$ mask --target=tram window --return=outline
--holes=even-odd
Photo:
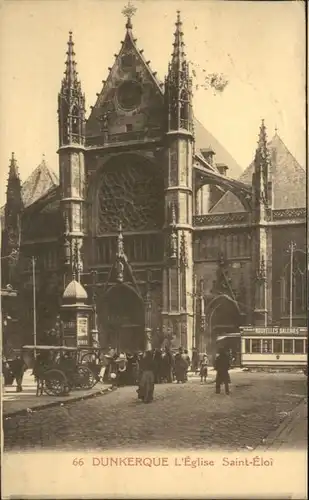
[[[274,339],[274,353],[282,353],[283,351],[282,340],[280,339]]]
[[[260,346],[261,342],[260,339],[252,339],[252,353],[259,353],[261,352],[261,348]]]
[[[304,349],[304,343],[303,339],[295,339],[295,353],[298,354],[303,354],[305,352]]]
[[[249,353],[251,352],[250,345],[250,339],[245,339],[245,353]]]
[[[272,353],[272,340],[270,339],[264,339],[262,342],[262,352],[265,353]]]
[[[284,342],[284,353],[293,353],[293,340],[291,339],[285,339]]]
[[[308,353],[308,341],[309,340],[305,339],[305,353]]]

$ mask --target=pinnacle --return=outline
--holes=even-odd
[[[65,64],[66,64],[66,68],[64,74],[65,76],[63,80],[63,84],[69,88],[78,86],[79,83],[77,77],[78,72],[77,74],[76,68],[77,64],[75,60],[74,44],[73,39],[73,34],[71,30],[69,33],[68,48],[66,53],[67,57]]]
[[[184,45],[183,37],[182,24],[182,23],[180,15],[180,11],[177,11],[177,20],[175,24],[176,26],[176,30],[174,34],[175,40],[174,38],[173,48],[174,46],[172,57],[172,62],[175,64],[179,65],[180,68],[185,60]]]
[[[267,134],[264,120],[263,118],[260,127],[259,134],[258,143],[255,155],[255,168],[259,170],[264,172],[266,174],[269,164],[269,154],[267,142]]]
[[[9,167],[9,179],[18,178],[19,180],[19,175],[17,163],[14,152],[12,152]]]

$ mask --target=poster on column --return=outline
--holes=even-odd
[[[306,97],[306,3],[293,1],[131,0],[27,1],[1,3],[1,121],[0,134],[1,313],[2,355],[1,392],[2,403],[1,498],[200,499],[307,498],[307,298]],[[73,278],[65,245],[77,259],[74,242],[78,241],[78,262],[73,262],[81,287],[63,301],[64,286]],[[61,313],[65,348],[45,345]],[[23,346],[36,343],[37,356],[23,357]],[[91,333],[97,335],[100,345],[89,348]],[[29,269],[28,260],[34,257],[35,269]],[[151,311],[147,311],[147,293],[151,299]],[[58,357],[58,349],[72,354]]]

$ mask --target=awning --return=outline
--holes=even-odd
[[[230,333],[223,336],[221,336],[217,337],[217,341],[220,341],[226,338],[240,338],[241,336],[240,332],[235,332],[237,333]]]
[[[1,296],[17,297],[17,291],[13,290],[3,289],[1,289]]]

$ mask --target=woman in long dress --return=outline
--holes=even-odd
[[[186,382],[187,378],[188,363],[186,354],[184,354],[183,349],[180,347],[177,354],[175,356],[175,375],[177,383],[181,382],[182,383]]]
[[[154,372],[155,366],[154,368],[153,354],[151,351],[147,351],[141,360],[140,365],[141,375],[138,389],[137,391],[138,395],[138,399],[142,400],[145,403],[149,403],[153,401],[154,387]]]

